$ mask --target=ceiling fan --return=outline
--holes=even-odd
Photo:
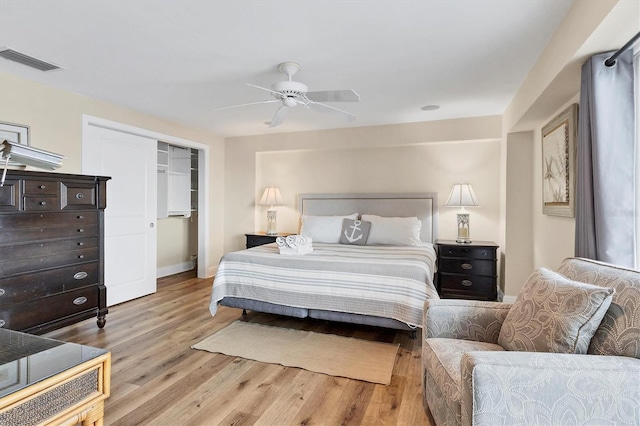
[[[223,107],[213,109],[214,111],[251,105],[275,103],[281,103],[281,105],[274,115],[268,126],[272,128],[281,125],[284,121],[289,110],[298,105],[313,109],[322,112],[335,114],[347,119],[349,122],[355,120],[356,116],[350,113],[335,107],[328,105],[322,102],[359,102],[361,97],[353,90],[341,90],[319,91],[309,92],[307,85],[292,80],[292,76],[300,70],[300,65],[294,62],[283,62],[278,67],[279,71],[287,75],[287,80],[278,82],[272,85],[271,89],[247,83],[244,84],[270,93],[275,99],[266,100]]]

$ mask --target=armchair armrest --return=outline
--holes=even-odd
[[[497,344],[500,328],[511,306],[510,303],[449,299],[430,299],[425,302],[423,322],[423,333],[425,338],[439,337],[478,341]]]
[[[546,424],[550,425],[583,424],[640,424],[640,359],[616,356],[515,352],[469,352],[461,359],[461,410],[463,425],[482,424]]]

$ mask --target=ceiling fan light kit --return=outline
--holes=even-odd
[[[218,110],[251,105],[272,103],[279,102],[282,104],[273,117],[268,126],[272,128],[281,125],[284,121],[288,109],[296,106],[299,104],[323,113],[331,113],[351,121],[355,120],[356,116],[348,112],[332,106],[325,104],[321,102],[359,102],[361,97],[353,90],[337,90],[309,92],[306,84],[292,80],[292,76],[296,74],[300,69],[300,65],[294,62],[284,62],[278,65],[278,70],[287,76],[287,80],[277,82],[272,85],[271,89],[247,83],[245,85],[269,92],[275,99],[235,105],[214,109]]]

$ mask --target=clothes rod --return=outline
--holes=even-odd
[[[631,38],[628,42],[613,55],[604,62],[605,66],[610,67],[611,67],[615,64],[616,60],[622,53],[628,49],[636,42],[640,39],[640,32],[638,32],[635,36]]]

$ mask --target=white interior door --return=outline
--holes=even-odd
[[[107,183],[107,207],[105,211],[105,284],[107,288],[107,305],[109,306],[156,292],[156,257],[157,253],[156,212],[157,183],[156,178],[156,140],[96,126],[90,125],[85,127],[83,138],[82,173],[112,177]]]

